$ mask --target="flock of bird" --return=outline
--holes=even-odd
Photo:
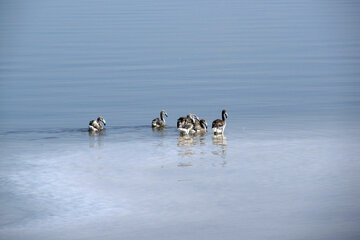
[[[205,119],[200,119],[197,115],[189,113],[187,116],[178,118],[177,123],[177,128],[181,135],[186,135],[200,133],[206,133],[207,131],[208,125]],[[215,135],[223,134],[226,126],[226,119],[228,115],[225,109],[222,112],[222,119],[217,119],[212,122],[212,129]],[[95,120],[89,121],[89,128],[88,128],[90,132],[98,132],[103,130],[106,123],[105,119],[100,116]],[[163,109],[160,113],[160,118],[156,118],[152,120],[152,127],[156,129],[160,129],[166,127],[166,122],[164,116],[168,117],[167,113]]]

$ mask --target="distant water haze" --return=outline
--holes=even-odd
[[[360,194],[360,126],[360,36],[359,19],[360,3],[356,1],[116,1],[28,1],[17,0],[0,2],[0,239],[287,239],[360,239],[360,208],[358,201]],[[192,112],[207,120],[210,132],[201,136],[180,136],[176,129],[176,119]],[[224,136],[212,137],[211,122],[221,116],[221,109],[226,109],[229,115]],[[87,131],[88,122],[102,115],[107,122],[106,131],[91,136]],[[151,130],[151,122],[163,108],[168,114],[167,127],[161,131]]]
[[[119,1],[102,2],[66,1],[35,2],[9,1],[1,4],[1,99],[1,112],[7,128],[82,127],[91,119],[101,114],[110,121],[109,125],[133,125],[146,124],[164,108],[169,112],[169,123],[175,124],[177,117],[193,112],[211,119],[216,119],[223,108],[227,108],[233,119],[259,119],[275,117],[296,119],[300,117],[316,115],[346,119],[359,116],[359,30],[357,26],[359,5],[356,1],[334,2],[291,1],[293,3],[260,1],[229,1],[225,3],[216,1],[182,2],[150,1],[131,2]]]

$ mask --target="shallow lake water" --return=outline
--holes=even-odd
[[[176,2],[162,1],[37,1],[1,1],[0,16],[1,49],[0,62],[0,110],[2,122],[0,131],[0,239],[305,239],[360,239],[360,208],[360,127],[358,123],[360,115],[360,38],[359,17],[360,4],[356,1],[180,1]],[[220,116],[222,108],[227,108],[229,115],[224,136],[213,136],[211,132],[198,136],[180,136],[176,129],[176,119],[191,112],[207,120],[208,124]],[[107,120],[106,130],[96,135],[87,133],[87,123],[100,114]],[[161,131],[150,128],[151,120],[159,115],[160,109],[165,109],[169,115],[166,128]]]

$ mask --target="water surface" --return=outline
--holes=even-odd
[[[359,153],[360,76],[359,7],[358,1],[180,1],[176,2],[160,1],[31,1],[17,1],[0,2],[0,108],[2,123],[0,127],[0,239],[308,239],[359,239],[360,208],[358,202],[360,196]],[[211,133],[202,136],[181,137],[176,130],[176,119],[191,112],[210,121],[220,117],[223,107],[230,115],[224,137],[213,137]],[[103,115],[109,125],[100,135],[89,135],[86,128],[89,121],[99,116]],[[157,116],[162,108],[169,114],[165,131],[152,131],[150,121]]]

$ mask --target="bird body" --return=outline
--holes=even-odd
[[[89,125],[88,130],[94,132],[100,131],[104,129],[104,127],[106,124],[106,123],[105,119],[101,116],[100,116],[95,120],[91,120],[89,123]],[[101,124],[102,122],[104,125],[104,126]]]
[[[205,120],[206,119],[201,119],[200,121],[198,120],[195,121],[195,124],[193,130],[194,133],[205,133],[207,130],[208,125],[207,124]]]
[[[163,110],[160,113],[160,118],[156,118],[152,120],[152,127],[155,128],[160,128],[165,127],[166,123],[165,118],[164,120],[164,116],[168,117],[167,113]]]

